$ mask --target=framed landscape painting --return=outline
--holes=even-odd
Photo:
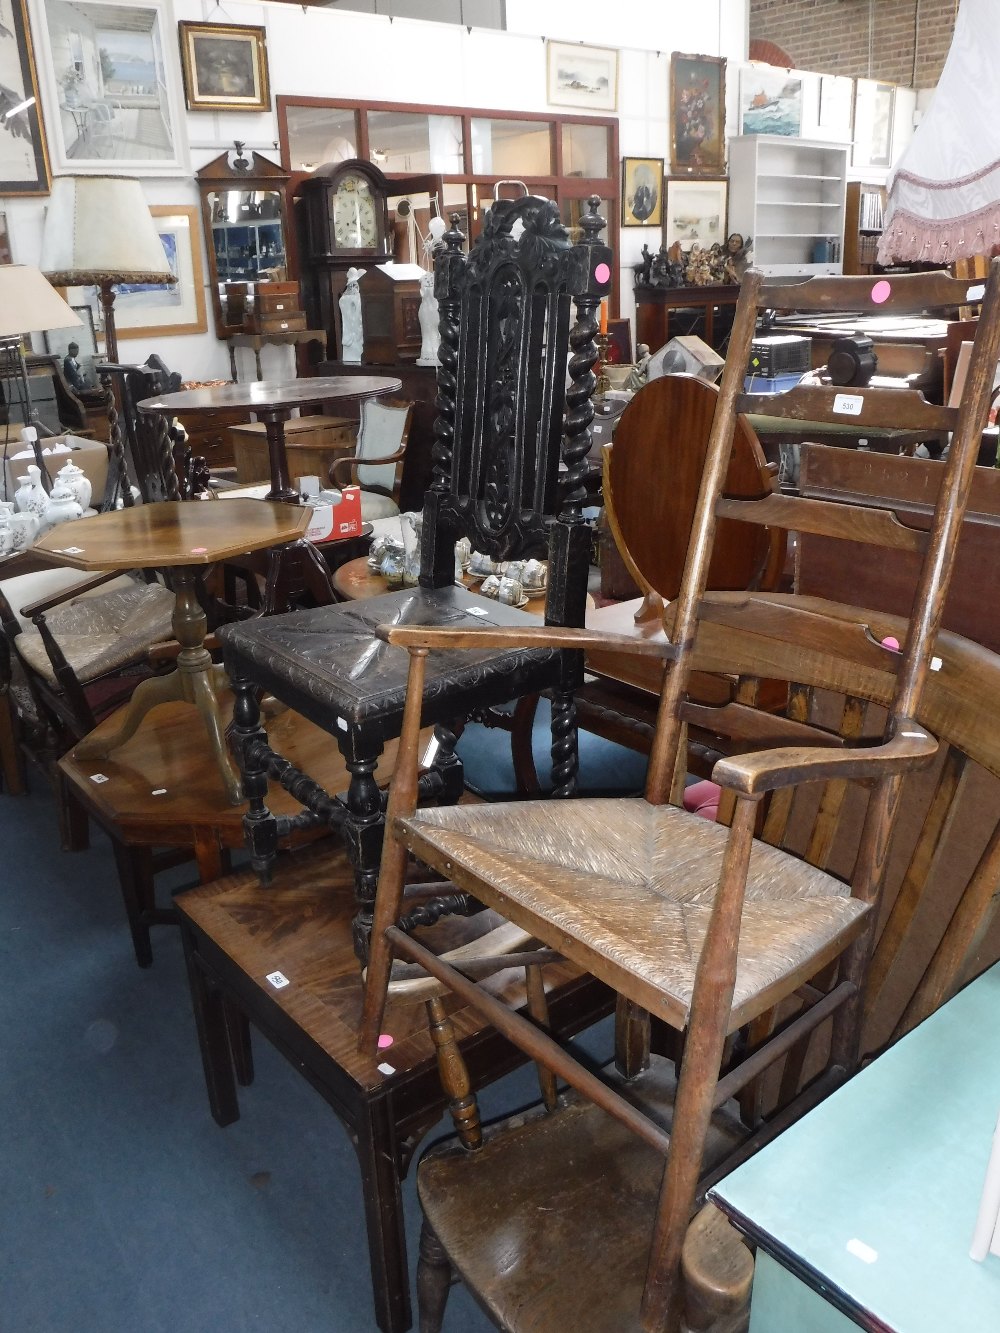
[[[684,55],[675,52],[671,57],[670,90],[671,167],[675,173],[718,175],[725,170],[725,80],[726,62],[724,58],[700,55]]]
[[[258,26],[188,22],[180,22],[178,26],[186,105],[189,110],[231,110],[266,111],[270,109],[269,81],[265,29]]]
[[[128,175],[186,174],[189,165],[183,119],[179,64],[173,44],[173,21],[169,0],[134,0],[130,3],[115,3],[111,0],[34,0],[41,77],[54,167],[62,173],[99,174],[109,169]]]
[[[613,112],[617,107],[618,49],[593,47],[581,44],[548,41],[546,45],[547,61],[547,99],[550,104]]]
[[[0,129],[0,196],[48,194],[50,186],[50,174],[46,140],[40,106],[31,34],[25,0],[0,0]]]
[[[669,248],[678,240],[685,249],[695,242],[706,248],[717,242],[722,243],[726,240],[728,180],[723,177],[718,179],[702,178],[669,179],[666,184],[666,212],[664,228],[664,244]]]

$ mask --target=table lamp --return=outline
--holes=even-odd
[[[21,400],[25,425],[33,425],[47,436],[55,433],[40,422],[31,402],[29,383],[21,340],[24,334],[81,325],[80,318],[53,288],[38,268],[24,265],[0,265],[0,350],[2,354],[8,383],[17,386],[17,395]],[[8,392],[8,405],[12,395]]]
[[[43,228],[41,269],[52,283],[59,286],[98,285],[104,315],[106,356],[112,364],[119,360],[113,309],[116,283],[171,284],[179,280],[170,267],[139,181],[134,178],[96,175],[55,177]]]

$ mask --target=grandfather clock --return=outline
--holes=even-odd
[[[300,185],[296,199],[304,290],[309,327],[326,329],[332,356],[340,356],[340,314],[338,300],[345,287],[347,270],[353,266],[366,270],[393,258],[393,236],[388,199],[426,190],[441,198],[441,176],[388,177],[373,163],[356,158],[320,166]]]

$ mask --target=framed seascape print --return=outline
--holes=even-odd
[[[724,172],[725,154],[725,78],[726,62],[724,58],[699,55],[684,55],[675,52],[671,57],[670,92],[671,171],[713,175]]]
[[[895,86],[864,79],[856,79],[854,118],[854,135],[852,161],[852,166],[888,167],[891,163]]]
[[[256,26],[188,22],[178,23],[181,59],[186,105],[189,110],[229,110],[266,111],[270,110],[270,100],[265,28]]]
[[[795,77],[788,71],[760,65],[746,65],[741,68],[740,93],[740,125],[742,134],[759,134],[763,133],[796,137],[800,134],[802,118],[803,86],[801,78]]]
[[[58,171],[93,175],[109,169],[129,175],[186,174],[189,166],[183,120],[179,66],[173,43],[173,22],[168,0],[136,0],[132,3],[114,3],[110,0],[34,0],[39,14],[36,31],[53,161]]]
[[[662,159],[624,158],[622,166],[622,206],[621,225],[626,226],[661,226],[662,216],[663,165]]]
[[[664,230],[664,244],[668,249],[678,240],[686,250],[694,241],[706,248],[717,242],[724,243],[726,238],[728,179],[724,177],[719,179],[699,178],[668,179],[666,183],[666,212]]]
[[[617,107],[618,52],[614,49],[594,47],[581,44],[548,41],[546,45],[547,61],[547,99],[549,104],[613,112]]]
[[[115,321],[119,339],[138,337],[154,337],[207,332],[204,280],[201,253],[201,225],[198,207],[192,206],[150,205],[150,211],[155,221],[170,268],[179,277],[176,285],[116,284]]]
[[[38,90],[30,27],[25,0],[0,0],[0,125],[5,132],[0,135],[0,196],[48,194],[50,186],[49,160]]]

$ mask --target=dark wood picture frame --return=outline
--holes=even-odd
[[[664,166],[662,159],[625,157],[622,163],[621,226],[658,227],[662,225]]]
[[[725,97],[726,61],[724,57],[675,53],[671,56],[670,103],[671,169],[676,174],[721,175],[725,170]]]
[[[631,364],[633,360],[632,349],[631,323],[628,318],[609,318],[607,328],[607,363],[614,365],[624,365]]]
[[[6,114],[0,164],[0,196],[46,195],[50,192],[51,176],[47,143],[40,105],[36,67],[26,0],[10,0],[10,19],[17,57],[16,82],[10,69],[6,72],[2,89],[4,104],[10,98],[10,104],[0,107]],[[10,114],[19,105],[20,110]]]
[[[269,73],[266,44],[266,29],[262,26],[182,21],[177,23],[186,106],[188,110],[270,111]]]

